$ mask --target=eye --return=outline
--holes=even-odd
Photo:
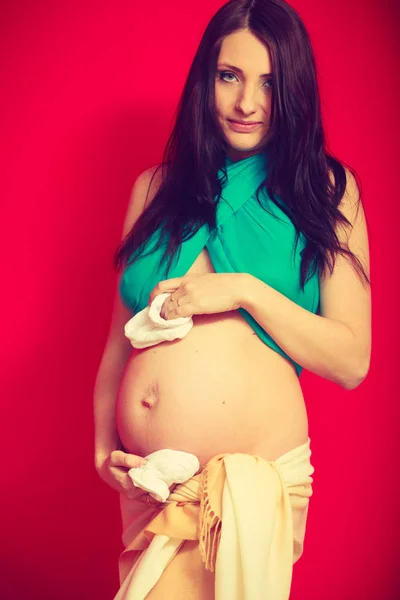
[[[229,83],[233,81],[231,80],[226,80],[225,78],[226,76],[230,76],[237,77],[234,73],[226,71],[218,71],[219,80],[224,81],[222,82]],[[268,84],[264,87],[272,88],[272,79],[270,78],[266,80],[265,79],[264,84]]]
[[[223,81],[227,81],[223,78],[230,75],[235,77],[235,76],[232,72],[222,71],[218,71],[219,79]],[[232,81],[231,79],[230,81]]]

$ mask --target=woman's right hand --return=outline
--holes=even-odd
[[[99,465],[96,465],[96,469],[101,479],[107,483],[110,487],[118,492],[123,494],[130,499],[137,493],[137,489],[134,485],[128,473],[129,469],[138,467],[147,463],[147,459],[137,455],[126,453],[121,450],[114,450],[101,461]]]

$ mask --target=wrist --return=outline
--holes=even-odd
[[[97,469],[101,468],[106,460],[114,450],[121,450],[122,448],[121,444],[115,444],[115,445],[108,447],[104,447],[100,449],[96,449],[95,452],[94,460],[96,469]]]
[[[254,294],[258,279],[252,275],[247,273],[241,273],[241,278],[242,276],[240,287],[239,285],[240,290],[238,302],[239,306],[237,307],[247,310],[252,306],[253,302]]]
[[[101,468],[106,460],[110,453],[104,452],[96,452],[95,455],[94,459],[95,467],[97,470]]]

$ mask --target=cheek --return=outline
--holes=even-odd
[[[272,108],[272,99],[271,92],[270,94],[266,94],[266,95],[263,106],[264,108],[265,113],[269,116],[270,116]]]
[[[234,99],[231,91],[230,93],[226,88],[222,88],[218,86],[215,92],[215,104],[216,108],[219,113],[224,114],[230,107]]]

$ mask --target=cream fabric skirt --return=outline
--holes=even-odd
[[[310,437],[307,442],[285,453],[274,461],[267,461],[260,456],[240,453],[217,455],[210,460],[201,472],[173,489],[165,503],[159,503],[138,487],[133,499],[120,494],[124,549],[119,558],[120,588],[113,600],[289,600],[293,566],[303,553],[307,517],[312,488],[314,468],[311,463]]]

